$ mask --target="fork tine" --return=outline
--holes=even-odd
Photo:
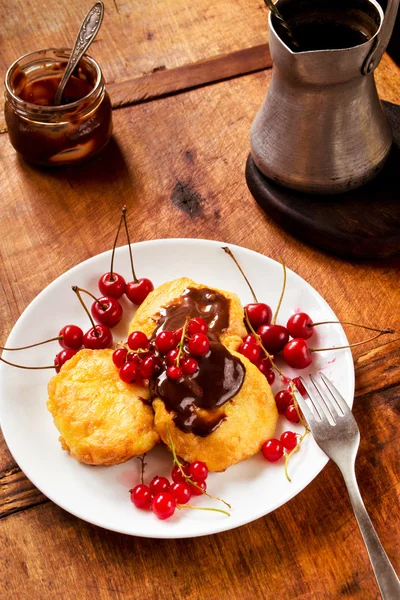
[[[306,420],[311,427],[311,423],[316,421],[315,417],[312,412],[308,405],[303,398],[296,388],[295,387],[295,391],[294,391],[297,402]]]
[[[346,402],[342,396],[329,379],[321,372],[320,373],[321,378],[332,397],[341,411],[341,413],[343,416],[350,412],[350,410]]]
[[[330,400],[327,398],[319,384],[310,373],[310,379],[319,396],[317,400],[320,404],[323,411],[329,422],[331,420],[333,424],[337,424],[336,423],[335,415],[336,413]]]
[[[321,408],[314,402],[315,396],[310,389],[310,388],[308,384],[302,376],[298,376],[303,386],[306,391],[310,401],[320,420],[323,418],[323,414],[321,414]],[[304,404],[307,405],[307,404],[302,397],[302,399]],[[296,394],[296,398],[297,400],[297,396]]]

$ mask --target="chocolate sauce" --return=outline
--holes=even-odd
[[[185,376],[177,382],[168,378],[165,371],[153,383],[152,394],[162,399],[167,410],[175,412],[174,421],[176,426],[183,431],[203,437],[207,436],[217,429],[226,416],[222,408],[224,404],[238,393],[242,386],[245,375],[245,369],[241,361],[230,353],[225,346],[218,342],[210,342],[210,352],[205,357],[196,357],[200,368],[194,376]]]
[[[211,340],[218,340],[222,332],[228,328],[229,324],[229,316],[230,300],[221,294],[213,290],[206,288],[188,288],[176,302],[160,310],[160,317],[157,322],[157,326],[155,331],[153,337],[160,331],[165,330],[175,330],[180,328],[184,325],[187,314],[191,317],[201,317],[206,321],[209,327],[208,336]]]

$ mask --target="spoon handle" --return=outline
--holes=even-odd
[[[56,93],[54,101],[55,105],[59,105],[66,85],[75,68],[83,55],[97,34],[101,26],[104,14],[104,3],[100,0],[94,4],[85,17],[81,25],[73,48],[64,73]]]

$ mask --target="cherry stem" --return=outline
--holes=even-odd
[[[140,462],[141,460],[141,483],[143,486],[144,482],[144,476],[145,466],[147,466],[147,464],[145,461],[146,452],[142,455],[137,457]]]
[[[123,220],[123,215],[125,210],[126,212],[126,206],[123,206],[119,224],[114,242],[112,251],[111,264],[110,273],[110,277],[109,281],[114,281],[113,272],[114,261],[116,245],[117,243],[121,227]]]
[[[389,328],[382,330],[378,328],[375,328],[356,323],[344,321],[325,321],[323,322],[319,322],[310,324],[309,327],[313,327],[321,325],[330,324],[334,324],[349,325],[358,327],[372,331],[378,332],[381,333],[395,333],[395,330]]]
[[[258,300],[252,286],[251,285],[248,279],[236,258],[233,253],[230,249],[229,247],[222,247],[222,248],[233,260],[244,278],[252,294],[255,303],[258,303]]]
[[[25,366],[12,363],[8,361],[1,357],[0,356],[0,361],[1,361],[8,365],[19,368],[23,369],[32,370],[50,369],[54,369],[58,366],[56,365],[42,366],[41,367],[37,366]]]
[[[280,261],[282,265],[283,269],[283,281],[281,293],[278,303],[277,307],[272,320],[272,324],[276,324],[277,317],[279,312],[284,295],[286,287],[286,282],[287,278],[286,267],[284,262],[282,258],[280,256]]]
[[[383,330],[378,330],[379,332],[378,334],[372,337],[362,341],[347,345],[331,348],[317,348],[309,349],[311,353],[312,352],[319,352],[323,351],[336,350],[350,348],[354,347],[367,343],[376,339],[382,335],[395,333],[396,332],[392,329],[387,329]]]
[[[262,343],[260,335],[255,331],[251,324],[248,315],[246,307],[244,310],[245,318],[246,323],[252,333],[255,337],[259,346],[260,346],[263,351],[265,355],[269,360],[272,366],[283,378],[288,379],[285,375],[281,370],[275,363],[273,359],[273,355],[270,354],[265,348]]]
[[[138,280],[135,273],[133,259],[130,239],[128,227],[126,217],[126,206],[124,206],[122,210],[122,215],[124,222],[125,229],[128,243],[130,259],[131,266],[133,277],[134,282],[137,284]]]
[[[93,319],[82,298],[80,294],[81,289],[77,286],[72,286],[72,289],[76,294],[80,302],[88,316],[92,325],[94,331],[95,337],[99,337],[100,333],[97,331],[96,326]]]
[[[224,510],[215,508],[207,507],[200,507],[187,504],[185,505],[177,504],[177,508],[180,509],[190,509],[208,511],[216,512],[221,513],[229,517],[230,513]]]
[[[178,458],[176,454],[175,448],[170,431],[168,424],[165,425],[167,433],[171,451],[173,456],[173,461],[178,467],[184,480],[189,484],[192,485],[201,491],[203,495],[205,495],[211,499],[217,500],[221,502],[227,506],[231,511],[231,505],[226,502],[220,498],[213,496],[209,494],[204,490],[189,476],[183,471],[182,465]]]
[[[179,350],[177,356],[175,360],[175,365],[179,367],[179,362],[182,354],[185,336],[186,335],[186,331],[190,317],[191,316],[187,315],[185,321],[184,325],[182,329],[181,339],[178,345]]]
[[[306,435],[311,431],[306,427],[304,432],[299,439],[297,444],[289,453],[285,455],[285,462],[284,467],[285,475],[288,481],[291,482],[291,478],[289,477],[288,470],[288,464],[290,459],[292,455],[300,449],[300,446]]]
[[[86,293],[88,295],[99,304],[102,309],[105,310],[107,309],[107,305],[103,303],[90,292],[82,288],[77,287],[77,288],[79,291],[80,292]]]
[[[50,342],[57,341],[63,339],[63,336],[58,336],[44,341],[21,347],[14,348],[0,347],[0,350],[12,351],[16,351],[23,350],[39,346]]]

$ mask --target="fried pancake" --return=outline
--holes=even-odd
[[[221,342],[233,349],[237,349],[241,342],[239,338],[244,337],[247,333],[243,323],[244,315],[244,311],[238,296],[232,292],[224,291],[201,284],[199,284],[188,278],[184,277],[162,284],[153,290],[139,307],[130,324],[129,329],[129,333],[136,330],[142,331],[149,337],[151,337],[155,329],[157,321],[160,315],[160,309],[167,307],[177,301],[187,289],[209,289],[227,298],[229,302],[229,321],[228,326],[221,334],[219,338]]]
[[[47,405],[54,418],[54,422],[61,435],[59,439],[63,448],[79,461],[93,465],[113,465],[121,463],[150,450],[159,440],[159,436],[154,426],[154,414],[151,406],[145,404],[141,399],[149,400],[148,386],[124,383],[119,377],[118,370],[114,365],[112,359],[113,350],[91,350],[85,349],[80,351],[63,365],[59,373],[50,380],[48,386],[49,399]]]
[[[237,394],[220,408],[225,413],[226,418],[215,431],[206,437],[201,437],[192,433],[186,433],[177,427],[174,422],[174,411],[168,412],[162,400],[157,397],[153,402],[153,407],[155,411],[155,426],[160,435],[163,442],[170,446],[166,426],[168,425],[177,455],[187,462],[198,460],[204,461],[210,471],[224,471],[229,467],[254,455],[260,451],[263,443],[274,435],[278,416],[275,400],[270,387],[264,375],[247,358],[235,352],[231,352],[244,364],[246,372],[242,387]]]

